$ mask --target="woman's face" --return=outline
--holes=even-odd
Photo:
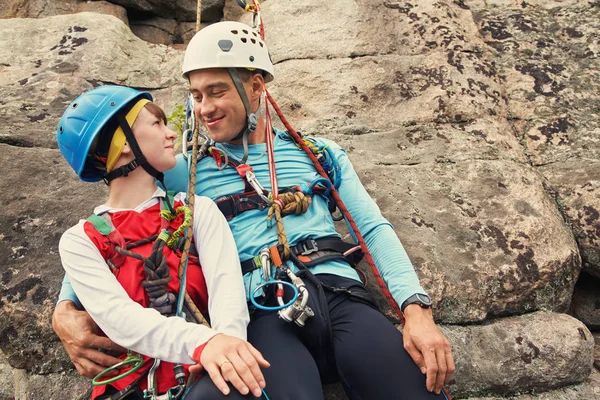
[[[150,165],[161,173],[174,167],[176,163],[175,155],[174,142],[177,136],[176,132],[167,127],[163,119],[155,115],[144,106],[131,128],[142,153],[146,158]]]

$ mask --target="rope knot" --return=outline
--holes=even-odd
[[[290,248],[286,233],[283,224],[282,215],[293,214],[302,214],[306,212],[311,203],[312,197],[305,195],[302,191],[296,192],[289,192],[281,194],[279,197],[274,199],[272,204],[269,209],[267,217],[269,229],[274,215],[277,226],[278,236],[278,241],[283,247],[283,258],[286,259],[290,257]]]
[[[170,222],[176,218],[183,213],[184,218],[180,226],[172,233],[168,239],[162,239],[166,241],[168,247],[172,249],[176,247],[178,243],[180,238],[184,231],[190,224],[192,217],[192,212],[190,207],[185,206],[181,206],[177,207],[174,214],[167,210],[161,210],[160,215],[162,218],[168,222]]]

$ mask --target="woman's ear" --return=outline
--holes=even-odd
[[[124,144],[123,148],[121,152],[121,154],[127,154],[132,153],[132,150],[130,146],[129,147],[127,140]]]

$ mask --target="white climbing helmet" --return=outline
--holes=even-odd
[[[257,69],[264,71],[264,82],[272,81],[274,77],[273,64],[266,44],[260,37],[259,33],[249,26],[239,22],[225,21],[212,24],[204,28],[195,34],[189,43],[185,52],[182,68],[183,74],[186,79],[191,71],[211,68],[244,68],[252,70]]]

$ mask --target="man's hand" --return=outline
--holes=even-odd
[[[190,373],[196,373],[203,367],[208,373],[213,382],[225,395],[229,395],[229,388],[225,381],[230,382],[244,396],[250,392],[256,397],[260,397],[262,393],[261,389],[265,387],[266,383],[260,368],[266,368],[271,366],[256,349],[249,343],[238,338],[223,334],[218,334],[209,340],[200,357],[200,363],[190,367]]]
[[[404,341],[404,347],[420,369],[423,374],[426,374],[426,386],[428,391],[440,394],[443,384],[447,384],[451,378],[455,370],[455,365],[451,350],[450,344],[436,325],[434,321],[431,309],[426,309],[422,308],[417,304],[410,304],[404,309],[405,321],[403,333]]]
[[[55,332],[61,340],[71,360],[80,374],[85,377],[92,378],[107,368],[120,362],[120,359],[110,356],[100,351],[99,348],[115,351],[125,351],[127,350],[117,345],[106,337],[97,335],[98,327],[86,311],[79,311],[71,301],[62,301],[56,307],[52,319],[52,325]],[[106,375],[107,377],[117,375],[117,370],[111,375]]]

